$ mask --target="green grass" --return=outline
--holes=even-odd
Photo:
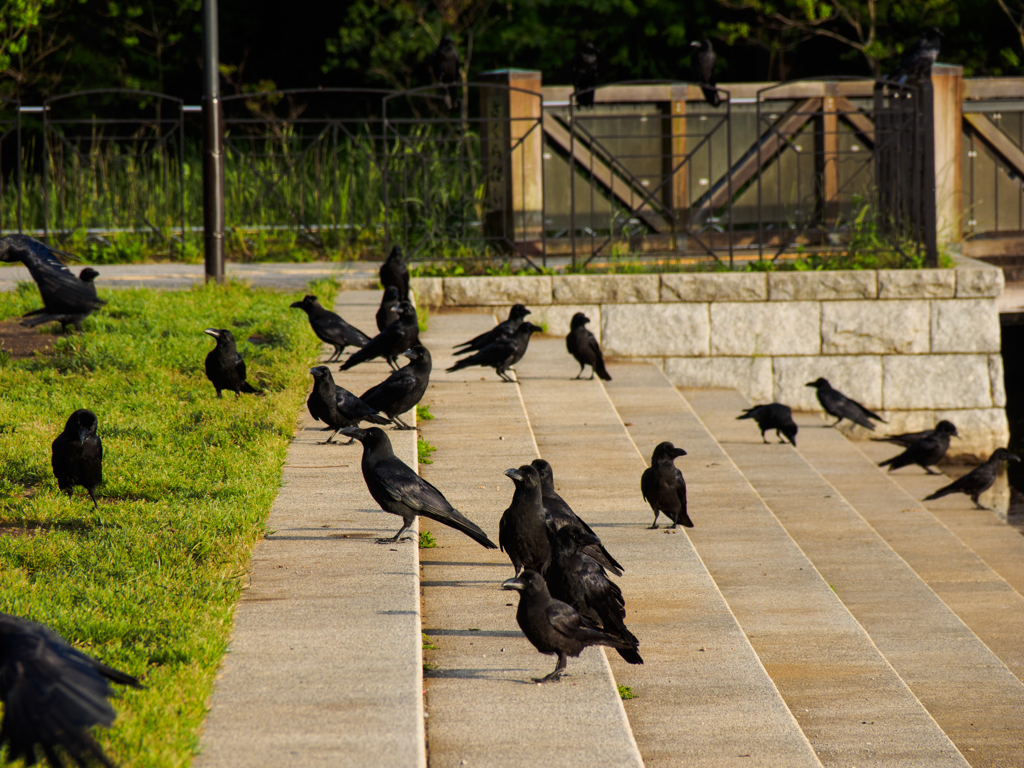
[[[419,548],[422,549],[436,548],[438,546],[436,541],[431,532],[427,531],[421,531],[419,534]]]
[[[421,438],[417,438],[417,444],[418,462],[421,464],[432,464],[433,462],[429,457],[437,449],[435,447],[425,440]]]
[[[617,685],[619,695],[621,700],[629,700],[635,698],[635,696],[630,686]]]
[[[145,691],[127,690],[115,704],[119,714],[114,729],[97,733],[101,744],[115,762],[127,766],[184,766],[190,764],[218,664],[224,652],[251,548],[264,533],[266,519],[277,490],[295,418],[306,392],[308,364],[320,348],[303,315],[287,310],[294,297],[230,284],[167,294],[143,289],[100,293],[110,303],[85,321],[85,334],[57,338],[52,356],[8,361],[0,370],[0,522],[8,535],[0,534],[0,610],[46,623],[82,650],[143,679]],[[104,449],[104,479],[96,511],[81,488],[70,499],[59,492],[50,468],[50,444],[72,411],[83,406],[97,413]],[[214,343],[202,330],[211,326],[232,329],[252,379],[266,395],[217,398],[203,371],[203,359]],[[0,318],[14,317],[40,304],[34,285],[0,296]],[[336,286],[325,281],[311,288],[329,305]],[[258,334],[268,342],[257,346],[245,340]]]
[[[424,405],[416,405],[416,413],[418,421],[425,421],[432,420],[436,417],[430,412],[430,404]]]

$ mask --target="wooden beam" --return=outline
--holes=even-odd
[[[977,134],[1019,174],[1024,176],[1024,152],[1013,143],[984,113],[968,113],[964,112],[963,118]]]
[[[847,98],[841,97],[836,97],[835,101],[839,116],[853,127],[862,138],[873,146],[875,145],[874,128],[874,122],[861,110],[852,104]]]
[[[1005,77],[1001,78],[963,78],[964,91],[963,96],[965,100],[999,99],[1001,98],[1019,100],[1024,92],[1024,77]]]
[[[823,98],[822,116],[820,122],[820,141],[821,149],[820,160],[822,184],[820,205],[826,222],[832,224],[837,220],[839,213],[839,121],[837,112],[836,99],[833,95],[828,95]]]

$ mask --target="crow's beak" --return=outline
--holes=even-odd
[[[513,480],[522,482],[524,480],[524,476],[518,469],[514,468],[510,468],[505,471],[504,474]]]
[[[361,441],[367,436],[367,430],[357,427],[348,427],[341,430],[339,433],[348,437],[351,437]]]
[[[290,304],[290,308],[304,308],[304,303],[300,301],[297,301]]]
[[[219,339],[220,335],[220,330],[212,328],[208,328],[204,330],[204,333],[208,334],[215,338]]]
[[[411,360],[415,360],[419,358],[419,353],[418,353],[411,349],[410,349],[400,353]]]
[[[516,577],[505,581],[501,584],[503,590],[514,590],[521,591],[525,589],[526,585],[520,578]]]
[[[314,367],[309,370],[309,373],[314,376],[318,376],[318,367]]]
[[[673,457],[679,457],[687,455],[687,453],[684,449],[678,448],[673,449]]]
[[[1013,454],[1009,454],[1007,458],[1009,460],[1020,462],[1022,460],[1017,455]]]
[[[815,387],[817,386],[816,383],[812,382],[808,382],[805,386],[810,387]]]
[[[585,545],[597,545],[601,544],[601,540],[595,535],[590,533],[584,532],[583,535],[579,536],[579,540]]]
[[[89,435],[89,429],[83,426],[79,427],[78,434],[78,441],[83,444],[86,438],[87,439]]]

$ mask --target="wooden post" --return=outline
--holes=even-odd
[[[818,134],[817,138],[816,157],[820,182],[820,191],[819,210],[825,225],[835,225],[839,214],[839,125],[836,100],[837,90],[837,83],[825,83],[824,96],[822,100],[822,116],[817,128]]]
[[[963,67],[937,64],[932,67],[931,77],[933,94],[935,191],[937,239],[940,244],[957,243],[962,239],[962,129]]]
[[[685,229],[688,225],[689,196],[688,192],[689,164],[684,164],[687,153],[687,106],[686,102],[687,86],[673,89],[673,98],[670,104],[670,118],[667,122],[670,133],[665,172],[674,174],[668,187],[670,196],[669,207],[673,212],[679,225],[678,229]]]

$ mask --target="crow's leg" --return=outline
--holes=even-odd
[[[980,504],[979,497],[981,493],[976,493],[971,495],[971,499],[974,503],[977,509],[984,510],[988,510],[988,508]]]
[[[400,417],[396,415],[392,419],[396,424],[395,429],[400,430],[413,430],[418,429],[414,426],[412,426],[403,421]]]
[[[766,444],[768,443],[767,439],[765,438],[765,434],[766,430],[763,430],[761,431],[763,443]]]
[[[411,520],[407,522],[403,520],[403,525],[393,537],[387,538],[378,538],[376,543],[389,544],[398,543],[401,536],[410,527],[412,522]]]
[[[86,489],[89,494],[89,495],[93,502],[95,510],[96,509],[98,509],[98,504],[96,499],[91,488]]]
[[[387,356],[386,360],[393,371],[399,369],[396,358],[395,357]]]
[[[931,471],[930,467],[922,465],[928,475],[937,475],[942,473]]]
[[[658,527],[657,521],[659,515],[659,511],[655,509],[654,512],[654,519],[652,525],[648,529],[657,529]]]
[[[324,441],[317,444],[325,445],[328,444],[333,444],[333,439],[340,429],[336,427],[329,437]],[[326,428],[330,430],[330,427]]]
[[[217,394],[217,398],[219,399],[222,399],[222,394],[220,389],[218,389],[216,390]]]
[[[842,421],[844,417],[839,417],[836,422],[830,425],[827,426],[831,427],[835,427]]]
[[[534,682],[540,683],[551,682],[558,682],[565,672],[567,664],[567,655],[563,652],[559,652],[557,665],[554,671],[548,675],[542,678],[534,678]]]
[[[592,371],[591,375],[588,380],[592,380],[595,378],[596,372],[596,368],[595,370],[592,366]]]
[[[777,428],[776,431],[776,435],[780,444],[784,444],[786,441],[781,433]]]
[[[585,365],[586,364],[581,363],[581,365],[580,370],[575,378],[576,380],[580,379],[584,371]]]

